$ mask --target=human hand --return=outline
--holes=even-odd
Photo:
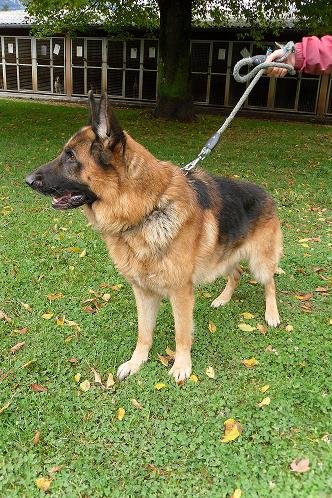
[[[271,67],[266,70],[266,75],[276,77],[283,77],[288,73],[287,69],[280,68],[276,67]],[[276,61],[285,55],[283,49],[277,49],[269,55],[267,57],[265,62],[269,62]],[[295,64],[295,53],[292,52],[282,61],[283,63],[292,65],[293,67]]]

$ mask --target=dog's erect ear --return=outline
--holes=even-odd
[[[89,120],[89,124],[94,128],[97,122],[97,118],[98,114],[97,106],[96,102],[94,98],[93,92],[91,89],[88,94],[89,107],[90,111]]]
[[[104,92],[101,96],[98,110],[92,91],[89,92],[90,114],[90,123],[97,137],[101,140],[110,139],[111,145],[111,149],[115,147],[118,142],[124,142],[124,134],[122,129],[118,123],[110,108],[107,96]]]

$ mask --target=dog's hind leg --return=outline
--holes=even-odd
[[[118,368],[117,375],[118,379],[122,380],[128,376],[137,372],[142,364],[147,361],[148,356],[152,343],[152,338],[161,299],[161,297],[139,287],[133,286],[136,301],[138,316],[138,337],[136,347],[130,360],[124,363]]]
[[[211,304],[211,306],[216,308],[220,306],[224,305],[229,302],[233,294],[233,293],[237,286],[240,279],[242,273],[241,269],[238,265],[228,277],[226,287],[221,293]]]
[[[174,290],[170,294],[170,299],[174,316],[176,347],[175,360],[174,364],[168,374],[173,375],[173,376],[177,382],[185,381],[190,376],[192,367],[191,360],[191,350],[193,330],[193,318],[194,296],[192,284],[188,284],[188,286]]]

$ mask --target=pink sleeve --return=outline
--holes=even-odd
[[[301,42],[295,44],[295,70],[301,71],[312,74],[332,73],[332,35],[327,35],[320,38],[320,39],[314,36],[308,37],[304,37]]]

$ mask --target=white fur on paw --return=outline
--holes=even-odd
[[[176,382],[183,382],[190,377],[192,369],[191,364],[191,362],[178,364],[175,362],[169,372],[169,375],[173,375],[174,378]]]
[[[128,361],[120,365],[117,371],[117,377],[120,381],[125,379],[127,377],[134,374],[140,369],[141,363],[136,363],[131,360]]]
[[[281,322],[280,319],[278,312],[274,314],[269,314],[265,313],[265,319],[268,325],[272,327],[277,327],[280,323]]]
[[[219,296],[211,303],[211,307],[212,307],[216,308],[224,305],[228,303],[230,301],[225,299],[220,296]]]

